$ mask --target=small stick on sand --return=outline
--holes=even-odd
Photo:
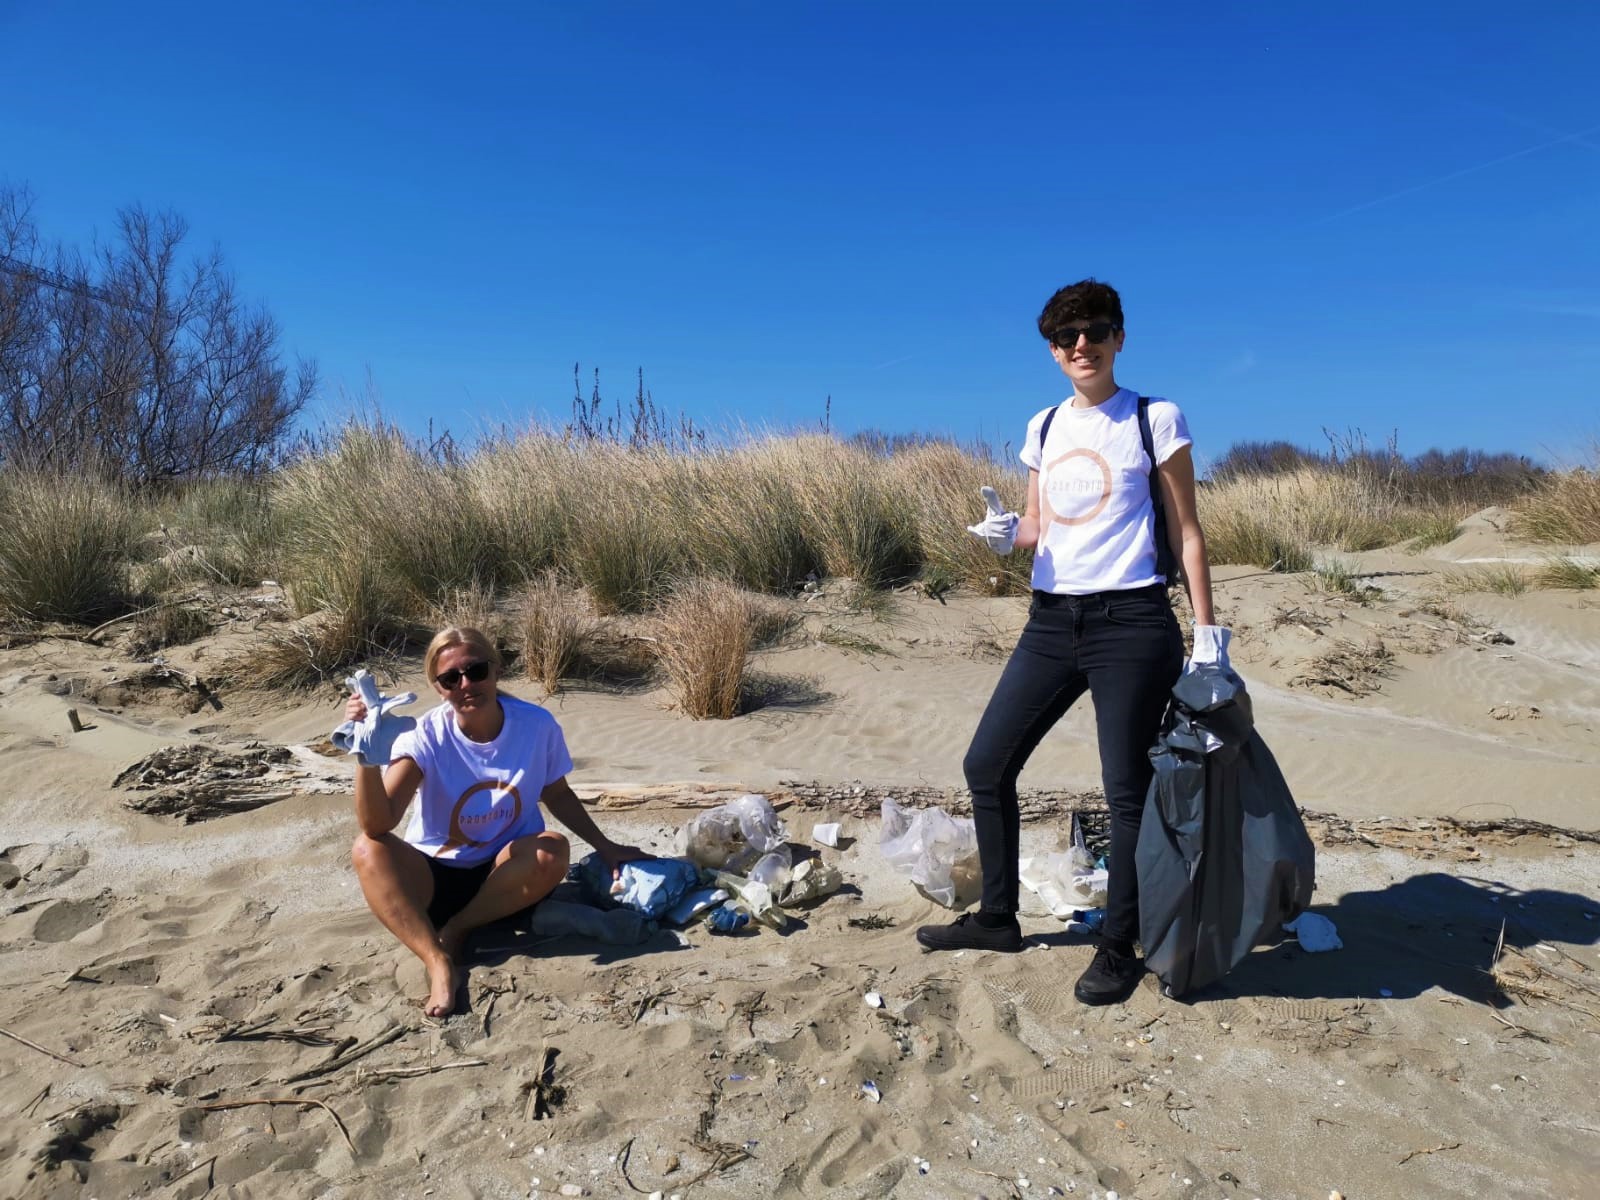
[[[356,1157],[356,1149],[344,1124],[337,1114],[326,1102],[312,1098],[291,1097],[293,1098],[256,1098],[212,1103],[196,1106],[205,1111],[225,1110],[257,1105],[278,1105],[311,1106],[319,1107],[328,1113],[343,1137],[353,1157]]]
[[[82,1069],[85,1065],[49,1049],[0,1026],[0,1034],[65,1064]]]
[[[335,1056],[318,1065],[284,1078],[280,1082],[284,1084],[293,1084],[337,1071],[374,1050],[396,1040],[409,1031],[406,1025],[395,1025],[386,1031]]]
[[[619,1151],[617,1157],[620,1172],[625,1182],[633,1192],[644,1194],[644,1190],[634,1184],[628,1174],[628,1163],[632,1146],[637,1136],[629,1138]]]
[[[48,1096],[51,1090],[51,1086],[48,1082],[33,1098],[19,1110],[21,1115],[30,1117],[34,1114],[31,1110],[35,1110],[42,1100]]]
[[[1423,1155],[1429,1155],[1439,1152],[1453,1150],[1461,1147],[1461,1142],[1442,1144],[1429,1148],[1424,1148],[1411,1151],[1399,1159],[1398,1163],[1402,1165],[1414,1158]]]
[[[357,1081],[363,1083],[384,1082],[393,1079],[418,1077],[435,1073],[456,1069],[486,1066],[487,1062],[483,1060],[465,1060],[451,1063],[425,1066],[386,1068],[377,1068],[370,1071],[358,1071]]]
[[[204,1167],[213,1167],[219,1156],[214,1155],[209,1158],[195,1164],[177,1176],[169,1182],[168,1186],[172,1186]],[[214,1186],[214,1175],[208,1173],[207,1186],[207,1192]]]

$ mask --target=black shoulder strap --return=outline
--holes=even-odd
[[[1149,414],[1149,397],[1139,396],[1137,404],[1137,414],[1140,434],[1144,449],[1150,461],[1149,483],[1153,509],[1153,537],[1155,544],[1158,571],[1170,586],[1177,582],[1178,567],[1168,539],[1166,517],[1159,485],[1159,472]]]
[[[1041,457],[1043,454],[1043,447],[1052,423],[1060,404],[1050,409],[1047,413],[1041,428]]]

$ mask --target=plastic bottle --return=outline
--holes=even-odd
[[[765,884],[774,897],[781,895],[790,878],[793,867],[792,854],[787,844],[780,844],[777,848],[763,855],[752,867],[748,876],[751,881]]]

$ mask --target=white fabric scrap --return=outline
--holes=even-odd
[[[1284,924],[1283,929],[1297,938],[1302,948],[1311,954],[1338,950],[1344,948],[1336,927],[1330,919],[1315,913],[1304,912],[1293,921]]]

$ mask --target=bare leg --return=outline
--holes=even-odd
[[[374,838],[361,833],[352,845],[352,860],[367,903],[379,920],[408,948],[422,960],[428,975],[429,993],[424,1010],[428,1016],[441,1017],[452,1011],[458,978],[454,956],[446,950],[426,911],[433,897],[432,876],[422,853],[390,833]]]
[[[571,848],[563,834],[547,832],[517,839],[503,848],[496,857],[496,865],[472,900],[439,930],[439,942],[452,959],[459,961],[468,935],[472,930],[527,907],[550,893],[566,876]]]

